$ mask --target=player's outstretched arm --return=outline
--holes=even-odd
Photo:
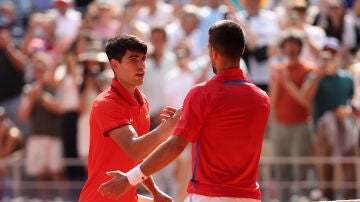
[[[112,179],[102,184],[98,189],[104,197],[111,198],[117,198],[128,191],[131,187],[136,185],[144,180],[149,176],[158,171],[166,166],[182,153],[188,143],[186,139],[176,135],[172,135],[167,141],[162,144],[152,153],[145,159],[143,163],[137,166],[128,172],[124,173],[119,171],[111,171],[106,174],[114,177]]]

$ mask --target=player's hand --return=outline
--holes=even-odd
[[[132,186],[130,185],[125,173],[124,173],[120,171],[110,171],[106,173],[109,176],[113,176],[113,178],[99,186],[98,190],[101,194],[103,196],[109,199],[114,199],[116,200],[122,195],[132,188]]]
[[[166,107],[165,107],[160,115],[162,119],[163,122],[172,117],[176,118],[174,119],[179,119],[181,112],[182,108],[178,109],[174,107],[168,106]]]

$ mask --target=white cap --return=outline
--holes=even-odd
[[[74,1],[72,0],[54,0],[54,3],[60,2],[68,4],[70,4]]]
[[[324,45],[323,49],[328,48],[326,49],[331,49],[335,51],[336,51],[340,50],[341,46],[339,40],[337,38],[333,37],[328,37]]]

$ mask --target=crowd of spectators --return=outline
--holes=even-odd
[[[40,181],[53,180],[85,180],[87,168],[87,155],[89,144],[89,117],[92,101],[96,95],[107,87],[113,76],[103,49],[105,41],[116,34],[134,34],[149,44],[149,51],[146,61],[146,77],[141,89],[149,100],[151,126],[156,127],[161,121],[159,114],[165,105],[179,107],[191,86],[207,80],[213,75],[207,55],[207,31],[209,26],[218,20],[229,19],[236,21],[244,28],[246,36],[246,49],[240,63],[242,68],[253,82],[270,95],[273,110],[265,140],[270,149],[264,149],[264,155],[273,155],[277,157],[322,156],[357,156],[359,148],[360,94],[360,0],[65,0],[0,0],[0,158],[8,156],[19,147],[24,148],[24,172]],[[310,172],[315,172],[312,180],[321,180],[329,183],[318,187],[321,191],[323,199],[351,199],[360,195],[353,188],[343,189],[331,182],[345,183],[356,182],[354,164],[336,164],[330,162],[325,165],[296,166],[291,164],[272,168],[279,189],[274,198],[280,201],[291,201],[293,194],[310,198],[310,190],[294,186],[279,186],[283,182],[294,182],[307,180]],[[160,187],[177,201],[182,201],[186,195],[185,186],[191,175],[190,150],[186,150],[177,160],[153,177]],[[5,188],[6,171],[0,166],[0,199],[9,193]],[[63,158],[80,158],[84,166],[66,166]],[[19,144],[10,149],[11,139],[22,139]],[[38,196],[49,197],[42,193]]]

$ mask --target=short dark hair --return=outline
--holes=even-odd
[[[229,20],[222,20],[217,22],[210,26],[209,31],[209,44],[223,55],[226,57],[238,60],[240,59],[244,51],[245,45],[245,39],[244,34],[242,28],[238,24],[233,21]]]
[[[162,34],[164,39],[167,40],[167,34],[165,28],[162,26],[155,26],[151,28],[151,34],[158,33]]]
[[[295,28],[290,28],[292,29],[287,29],[281,32],[280,35],[280,47],[283,48],[284,44],[289,41],[298,44],[301,50],[302,49],[304,41],[304,38],[305,36],[303,31],[299,29]]]
[[[110,38],[107,42],[105,47],[105,51],[109,60],[113,59],[117,60],[121,62],[123,57],[126,53],[127,50],[135,52],[139,52],[145,54],[147,53],[147,46],[145,42],[137,37],[132,35],[117,35],[117,36]]]

